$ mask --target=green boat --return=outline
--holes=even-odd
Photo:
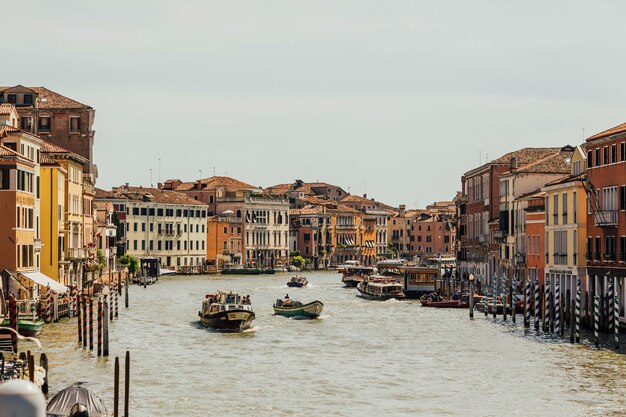
[[[273,307],[275,315],[280,315],[288,317],[293,317],[314,318],[319,317],[323,309],[324,305],[321,301],[315,301],[305,304],[303,304],[299,301],[289,299],[285,300],[278,299]]]
[[[29,337],[36,336],[40,333],[43,328],[45,323],[42,319],[38,318],[34,319],[35,320],[29,319],[20,318],[18,321],[18,331],[21,335]],[[5,318],[0,324],[0,326],[10,326],[9,318]]]

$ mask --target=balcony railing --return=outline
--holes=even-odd
[[[601,210],[596,212],[595,213],[595,222],[596,226],[601,227],[610,227],[617,226],[618,222],[618,210]]]

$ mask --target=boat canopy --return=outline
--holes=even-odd
[[[53,291],[59,294],[65,293],[69,291],[69,290],[66,286],[38,271],[30,272],[19,272],[18,270],[18,274],[23,276],[38,285],[44,287],[49,287]]]
[[[82,404],[86,406],[90,417],[105,417],[109,416],[108,411],[102,400],[87,389],[79,386],[73,386],[62,390],[54,396],[47,406],[47,417],[66,417],[70,415],[71,408],[78,403]]]

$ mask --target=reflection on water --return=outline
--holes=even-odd
[[[131,350],[131,410],[135,416],[363,416],[384,412],[391,416],[590,416],[620,416],[626,414],[625,356],[610,352],[526,335],[521,326],[503,325],[481,315],[469,322],[466,311],[427,309],[412,301],[375,302],[357,298],[355,289],[342,289],[338,273],[307,273],[311,288],[287,289],[288,275],[250,276],[172,277],[147,288],[131,287],[131,309],[120,311],[120,319],[111,323],[110,358],[98,358],[76,346],[76,321],[46,326],[41,338],[51,362],[51,393],[82,380],[112,407],[113,355],[123,357],[126,349]],[[250,294],[256,314],[253,328],[241,334],[215,332],[198,325],[197,313],[205,293],[221,289]],[[272,303],[288,291],[292,299],[307,301],[318,299],[326,303],[322,317],[316,320],[295,320],[273,315]]]

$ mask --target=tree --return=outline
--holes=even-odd
[[[136,257],[126,254],[125,254],[119,258],[119,263],[124,266],[128,268],[128,272],[131,274],[135,274],[137,271],[139,267],[139,261]]]

